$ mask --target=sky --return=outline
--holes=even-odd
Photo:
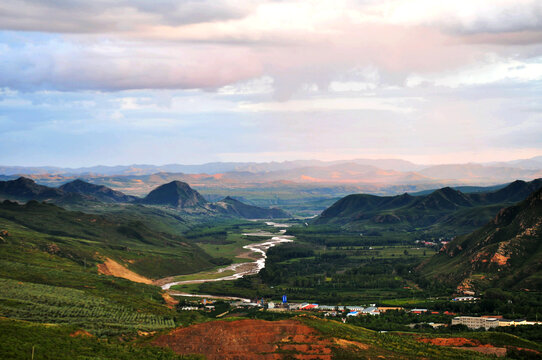
[[[93,165],[195,163],[218,161],[278,161],[304,159],[402,158],[420,163],[452,163],[504,161],[542,155],[542,0],[304,0],[188,0],[12,0],[0,2],[0,165],[38,166],[43,165],[80,167]]]

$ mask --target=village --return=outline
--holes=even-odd
[[[267,302],[263,299],[256,301],[233,300],[228,302],[229,306],[233,309],[246,309],[250,308],[275,313],[286,313],[297,312],[310,313],[328,318],[339,318],[345,323],[350,318],[365,316],[378,316],[392,311],[408,313],[418,315],[443,315],[453,317],[450,324],[442,322],[438,323],[433,322],[408,324],[411,328],[422,323],[435,329],[451,326],[462,325],[472,330],[493,329],[498,327],[542,325],[542,321],[532,321],[524,319],[506,319],[501,315],[464,316],[450,311],[439,311],[423,308],[415,308],[409,309],[397,306],[378,306],[374,303],[367,306],[341,306],[325,305],[314,303],[288,303],[286,297],[284,297],[282,302],[276,303],[271,301]],[[202,299],[201,301],[193,302],[189,305],[182,306],[180,310],[187,311],[202,311],[211,312],[215,310],[215,301],[206,299]],[[475,301],[479,299],[472,296],[466,296],[462,297],[456,297],[450,300],[454,302],[461,301]],[[228,313],[224,312],[216,317],[222,317]]]

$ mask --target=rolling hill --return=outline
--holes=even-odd
[[[442,225],[458,228],[459,231],[467,232],[486,223],[501,208],[523,199],[532,192],[542,187],[542,179],[537,179],[530,182],[518,180],[501,189],[490,192],[466,193],[447,187],[432,192],[426,195],[413,196],[406,194],[395,196],[379,196],[363,194],[350,195],[341,199],[324,211],[313,223],[317,224],[326,224],[337,225],[352,229],[369,225],[399,223],[407,227],[426,227]]]
[[[90,196],[102,202],[121,203],[125,203],[134,202],[137,198],[137,197],[124,194],[122,192],[113,190],[105,186],[92,184],[79,179],[77,179],[60,186],[58,189],[66,193],[75,193]]]
[[[105,256],[117,259],[136,272],[152,278],[168,276],[179,272],[212,267],[211,258],[198,247],[187,242],[184,238],[160,231],[142,221],[124,218],[123,214],[118,215],[113,213],[101,215],[66,210],[53,204],[31,201],[23,205],[7,200],[0,204],[0,227],[12,235],[4,239],[15,246],[20,241],[26,246],[34,246],[40,249],[55,248],[54,254],[66,257],[82,264],[84,259],[89,263],[100,263]],[[11,228],[19,230],[10,231]],[[15,235],[21,233],[20,237]]]
[[[20,177],[15,180],[0,181],[0,198],[22,200],[55,200],[60,198],[66,194],[61,190],[56,188],[52,188],[42,185],[40,185],[31,179],[23,177]]]
[[[121,192],[115,191],[104,186],[98,186],[79,180],[75,180],[63,185],[58,188],[54,188],[38,184],[33,180],[25,177],[21,177],[14,180],[0,181],[0,199],[23,201],[33,200],[49,202],[64,205],[88,205],[103,202],[131,202],[135,197],[125,195]]]

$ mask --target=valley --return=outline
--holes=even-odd
[[[98,0],[0,0],[0,360],[542,360],[542,0],[309,0]]]
[[[297,359],[318,356],[356,358],[357,353],[403,358],[422,353],[429,358],[487,357],[489,353],[465,355],[463,351],[428,343],[430,337],[463,337],[482,348],[493,347],[495,353],[511,356],[542,353],[542,349],[530,341],[539,339],[539,326],[522,333],[526,342],[519,346],[515,337],[502,338],[510,328],[499,328],[480,341],[480,332],[450,325],[455,316],[496,316],[534,320],[539,316],[542,299],[539,265],[541,180],[519,181],[489,189],[481,188],[468,192],[447,188],[421,194],[388,196],[360,194],[341,198],[316,217],[293,216],[280,209],[266,209],[228,197],[211,203],[187,184],[174,181],[157,187],[144,197],[128,196],[118,191],[77,180],[57,188],[40,185],[29,179],[20,178],[0,183],[0,233],[0,326],[5,327],[5,341],[13,341],[14,332],[37,333],[51,331],[33,324],[55,324],[55,341],[69,342],[74,347],[92,343],[95,338],[108,339],[98,350],[120,356],[138,342],[140,351],[167,358],[198,351],[213,359],[204,347],[177,347],[199,331],[197,324],[207,323],[205,332],[212,333],[236,320],[253,331],[282,332],[283,323],[313,334],[301,341],[284,337],[264,344],[255,338],[238,350],[248,359],[254,351],[269,353],[268,358],[281,358],[282,354],[292,352]],[[225,343],[215,343],[215,351],[230,349]],[[65,336],[80,331],[83,338]],[[451,301],[469,295],[473,300]],[[391,332],[385,341],[379,331]],[[233,337],[246,336],[224,329]],[[118,348],[119,338],[129,343]],[[443,323],[441,328],[426,324]],[[156,345],[167,349],[153,351]]]
[[[176,281],[161,285],[162,289],[167,290],[171,288],[175,289],[175,286],[187,284],[199,284],[209,282],[233,280],[239,279],[245,276],[254,275],[258,274],[265,266],[268,250],[277,245],[294,241],[295,236],[285,235],[286,230],[282,230],[275,236],[274,234],[261,231],[241,234],[246,237],[270,238],[262,242],[248,244],[243,246],[242,249],[251,251],[250,252],[241,254],[243,258],[255,258],[255,261],[238,263],[217,269],[215,273],[192,274],[190,279],[179,279],[179,277],[173,277]],[[272,222],[266,222],[267,226],[280,225]],[[164,280],[158,280],[155,284],[160,284]]]

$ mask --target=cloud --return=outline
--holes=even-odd
[[[46,90],[76,91],[83,90],[117,91],[131,89],[212,89],[257,76],[262,73],[261,64],[253,59],[254,55],[245,49],[226,52],[219,48],[211,46],[187,46],[180,49],[148,45],[144,46],[122,43],[99,42],[88,45],[55,40],[45,42],[29,43],[22,45],[4,45],[0,50],[0,86],[27,91]]]
[[[27,91],[51,90],[72,91],[117,91],[137,89],[199,89],[228,92],[255,91],[255,84],[239,89],[239,83],[270,79],[259,92],[273,90],[277,101],[288,100],[314,85],[321,91],[343,91],[372,90],[381,86],[400,86],[415,74],[422,77],[449,73],[479,62],[491,52],[507,63],[512,55],[518,61],[542,55],[541,2],[526,0],[468,0],[446,1],[412,0],[365,1],[345,0],[275,1],[229,0],[149,1],[17,0],[0,4],[0,28],[32,32],[5,32],[0,35],[0,86]],[[355,73],[367,69],[378,75],[377,80]]]
[[[278,99],[288,99],[302,84],[315,83],[323,89],[336,78],[347,81],[364,78],[352,71],[372,66],[384,82],[401,83],[411,71],[436,71],[463,64],[476,49],[467,49],[462,44],[444,45],[446,38],[441,34],[420,28],[405,28],[387,25],[377,26],[365,26],[355,29],[361,34],[375,32],[380,36],[349,37],[342,35],[316,35],[311,41],[294,45],[241,45],[182,42],[134,41],[111,39],[74,40],[69,38],[54,36],[48,38],[28,36],[17,42],[0,44],[0,86],[29,91],[48,89],[65,91],[84,90],[116,91],[131,89],[214,89],[255,78],[271,77]],[[345,34],[354,30],[338,26],[341,34]],[[423,35],[426,41],[419,43],[419,37]]]
[[[520,32],[531,30],[542,30],[542,4],[536,0],[444,0],[440,1],[424,0],[390,0],[386,1],[370,1],[366,3],[365,9],[355,14],[358,21],[374,21],[410,25],[424,25],[438,27],[459,34]]]
[[[17,164],[90,165],[106,161],[110,164],[146,162],[150,163],[203,162],[223,159],[232,160],[248,159],[256,161],[322,157],[333,159],[361,157],[399,157],[436,162],[440,161],[463,162],[474,160],[497,160],[512,157],[527,157],[541,153],[538,139],[542,137],[541,116],[539,105],[539,85],[528,82],[519,87],[502,88],[473,85],[467,89],[433,86],[409,88],[377,88],[370,97],[364,91],[332,92],[311,92],[287,102],[274,102],[268,93],[234,93],[176,90],[150,90],[105,92],[86,91],[82,92],[40,91],[32,92],[1,91],[2,100],[0,122],[0,132],[5,136],[0,145],[4,163]]]
[[[471,86],[511,82],[524,83],[536,81],[542,81],[542,57],[533,59],[529,61],[521,61],[513,59],[501,58],[490,56],[486,61],[469,65],[451,72],[421,76],[413,74],[406,81],[406,86],[413,87],[423,85],[425,86],[430,83],[436,86],[455,88],[463,86]]]
[[[185,0],[181,1],[169,0],[98,0],[94,1],[76,0],[53,0],[49,1],[33,0],[15,0],[0,3],[0,28],[8,30],[39,31],[46,32],[71,33],[100,33],[125,32],[156,25],[177,26],[202,22],[224,21],[241,18],[247,15],[252,8],[251,1],[205,0]]]
[[[371,97],[351,97],[347,98],[320,98],[318,99],[312,98],[301,100],[293,100],[286,102],[248,103],[239,103],[239,111],[258,112],[304,112],[335,111],[368,110],[387,111],[399,113],[409,113],[415,111],[413,104],[419,103],[423,99],[415,98],[395,98],[391,99]]]

